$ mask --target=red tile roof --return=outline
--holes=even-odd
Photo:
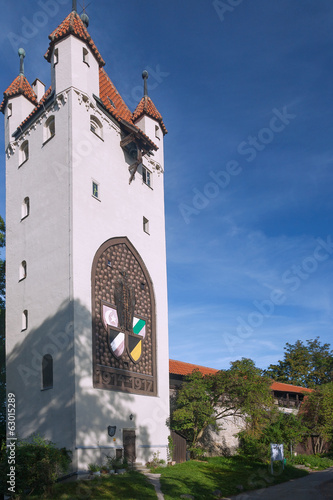
[[[24,95],[28,100],[34,104],[37,104],[37,97],[35,93],[32,89],[28,81],[24,75],[21,74],[15,78],[15,79],[7,89],[4,93],[4,97],[2,102],[0,106],[0,111],[3,112],[6,104],[9,98],[20,95]]]
[[[169,371],[171,374],[182,375],[187,375],[191,374],[194,370],[198,370],[204,375],[214,374],[218,372],[219,370],[202,366],[174,360],[169,359]]]
[[[275,391],[290,392],[298,393],[305,392],[313,392],[313,389],[305,388],[300,386],[296,386],[284,383],[276,382],[274,381],[271,386],[271,389]]]
[[[180,375],[184,376],[191,374],[194,370],[198,370],[204,375],[216,374],[219,370],[198,365],[183,362],[169,359],[169,374]],[[274,391],[278,391],[298,393],[307,392],[312,392],[313,390],[311,389],[273,381],[271,388]]]
[[[96,46],[90,36],[86,27],[83,23],[79,15],[73,10],[60,25],[48,36],[51,41],[49,47],[44,57],[50,62],[53,48],[54,44],[58,41],[62,39],[71,34],[76,37],[85,42],[89,45],[98,62],[100,67],[106,65]]]
[[[99,72],[100,98],[104,105],[111,115],[119,121],[123,119],[131,123],[132,123],[132,114],[103,68],[100,68]]]
[[[146,115],[158,121],[160,124],[164,135],[167,134],[167,130],[165,126],[163,121],[162,116],[158,111],[153,102],[147,95],[142,98],[133,114],[133,122],[137,121],[141,116]]]

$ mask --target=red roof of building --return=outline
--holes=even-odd
[[[140,101],[136,109],[133,114],[133,122],[137,121],[141,116],[145,115],[149,116],[159,122],[161,126],[164,135],[167,134],[167,130],[165,126],[163,121],[162,116],[158,111],[152,100],[148,96],[144,96]]]
[[[99,74],[100,96],[99,96],[104,105],[111,115],[119,121],[122,119],[126,120],[128,122],[132,123],[132,114],[112,82],[108,76],[103,68],[100,68]]]
[[[0,111],[3,112],[6,104],[9,98],[16,96],[21,95],[25,96],[28,100],[34,104],[37,104],[37,97],[35,93],[32,89],[28,81],[24,75],[20,73],[15,79],[7,89],[4,93],[4,97],[2,102],[0,106]]]
[[[313,392],[313,389],[305,388],[300,386],[296,386],[284,383],[276,382],[274,381],[271,386],[272,390],[276,391],[289,392],[299,393],[304,392]]]
[[[194,370],[198,370],[204,375],[216,374],[219,370],[202,366],[174,360],[169,359],[169,370],[170,374],[179,375],[185,376],[191,374]],[[273,381],[271,387],[272,391],[278,391],[299,393],[306,392],[311,392],[314,390],[306,388],[283,383]]]
[[[217,373],[219,370],[202,366],[174,360],[169,359],[169,371],[171,374],[182,375],[187,375],[191,374],[194,370],[198,370],[204,375],[208,375]]]
[[[44,57],[50,62],[53,48],[54,44],[58,41],[62,39],[71,34],[72,35],[87,43],[90,47],[98,62],[100,66],[104,66],[105,63],[97,48],[88,32],[87,28],[83,23],[80,17],[76,11],[72,11],[58,27],[48,36],[51,41],[49,47]]]

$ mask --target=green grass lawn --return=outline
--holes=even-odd
[[[171,467],[155,469],[155,471],[161,474],[161,486],[166,500],[172,500],[179,499],[181,494],[189,494],[194,496],[196,500],[210,500],[214,498],[213,491],[220,490],[223,496],[228,496],[237,494],[244,491],[262,488],[297,478],[306,476],[307,472],[303,470],[298,470],[287,464],[283,472],[279,463],[275,463],[274,474],[271,475],[269,466],[253,462],[247,462],[238,457],[222,458],[224,457],[218,457],[214,458],[209,458],[207,462],[191,461]]]
[[[92,480],[82,481],[68,482],[60,484],[56,484],[51,494],[46,496],[36,495],[28,496],[29,500],[39,500],[43,499],[52,500],[93,500],[97,499],[120,500],[156,500],[157,498],[153,485],[149,482],[145,476],[137,472],[133,471],[121,475],[101,476]]]

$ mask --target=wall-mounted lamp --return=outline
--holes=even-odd
[[[129,417],[130,420],[133,420],[133,415],[132,413]]]

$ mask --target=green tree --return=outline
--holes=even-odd
[[[248,432],[256,434],[267,421],[269,410],[273,410],[274,404],[272,393],[270,388],[271,380],[263,376],[261,370],[257,368],[252,360],[244,358],[232,363],[230,370],[222,370],[213,375],[203,376],[199,371],[195,371],[186,378],[178,393],[175,403],[175,407],[171,414],[170,425],[172,429],[180,432],[185,435],[193,447],[197,445],[206,428],[211,424],[218,426],[226,417],[241,417],[245,419]]]
[[[306,396],[302,406],[300,415],[303,423],[307,426],[308,432],[312,439],[313,448],[315,453],[322,453],[325,442],[331,442],[333,439],[333,382],[329,383],[316,388],[313,392]]]
[[[215,423],[214,410],[209,392],[206,378],[203,376],[199,370],[194,370],[190,375],[186,376],[184,381],[176,396],[170,418],[168,423],[171,429],[182,433],[193,447],[197,444],[208,425]]]
[[[333,351],[328,343],[321,344],[318,336],[315,340],[307,340],[305,345],[300,339],[293,344],[287,343],[285,348],[284,359],[278,361],[278,365],[271,364],[265,373],[277,381],[311,388],[333,381]]]
[[[217,422],[228,416],[243,417],[245,420],[248,432],[256,435],[267,421],[268,413],[274,410],[274,401],[272,392],[270,388],[271,384],[270,378],[264,376],[262,370],[256,367],[254,362],[250,359],[246,358],[241,359],[231,363],[231,368],[228,370],[221,370],[216,375],[212,375],[207,377],[209,384],[213,407],[215,408]]]

